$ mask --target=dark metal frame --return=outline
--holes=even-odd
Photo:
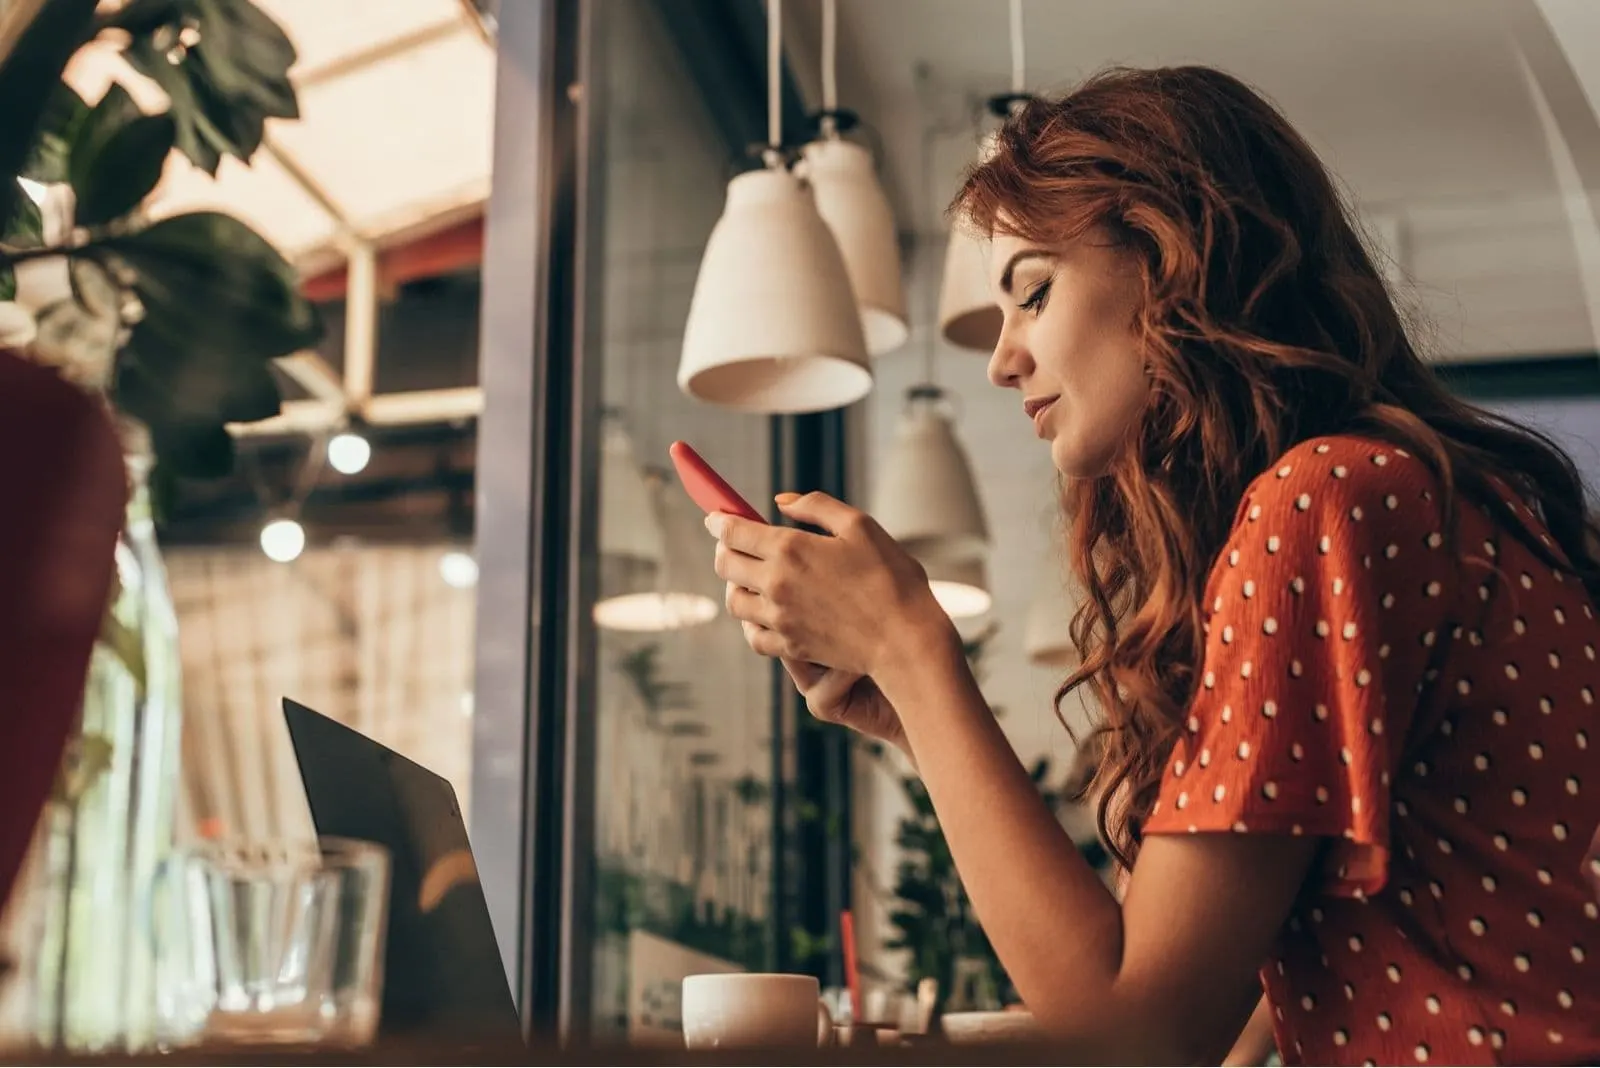
[[[593,536],[595,470],[582,436],[592,421],[574,417],[592,402],[594,369],[582,352],[589,126],[583,94],[593,6],[580,0],[520,0],[500,11],[493,180],[484,257],[481,375],[485,396],[478,451],[478,551],[485,580],[479,589],[472,798],[474,851],[527,1034],[571,1033],[590,989],[584,849],[592,840],[592,767],[589,717],[574,715],[585,679],[579,606],[592,599],[593,579],[576,549]]]

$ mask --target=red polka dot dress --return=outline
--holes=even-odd
[[[1199,688],[1145,833],[1252,833],[1317,836],[1326,846],[1262,973],[1281,1053],[1289,1064],[1478,1064],[1600,1063],[1600,908],[1587,881],[1589,846],[1600,826],[1600,724],[1594,701],[1600,690],[1600,628],[1582,585],[1547,566],[1483,511],[1459,498],[1455,550],[1443,525],[1438,485],[1421,461],[1392,446],[1351,436],[1301,443],[1251,486],[1207,586],[1206,651]],[[1517,515],[1536,539],[1549,537],[1533,513],[1517,501]]]

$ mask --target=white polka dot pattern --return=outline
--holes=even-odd
[[[1480,509],[1457,499],[1458,528],[1445,529],[1436,481],[1420,461],[1379,442],[1336,436],[1296,447],[1249,489],[1202,603],[1210,606],[1203,676],[1146,833],[1312,834],[1327,839],[1322,866],[1263,973],[1286,1062],[1383,1064],[1600,1061],[1600,986],[1585,965],[1600,940],[1600,860],[1587,864],[1584,847],[1600,848],[1600,773],[1583,754],[1596,728],[1600,630],[1578,582],[1565,580]],[[1544,529],[1520,502],[1516,513],[1536,538]]]

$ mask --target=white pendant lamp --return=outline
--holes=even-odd
[[[945,262],[939,303],[939,322],[941,334],[950,344],[985,354],[993,353],[999,337],[1004,317],[988,282],[989,245],[963,225],[952,227]],[[1010,45],[1012,64],[1012,92],[989,101],[990,112],[1002,117],[1027,100],[1024,40],[1021,0],[1010,0]],[[996,135],[990,131],[981,141],[977,159],[980,164],[988,161],[996,150]]]
[[[739,175],[729,183],[725,208],[708,241],[690,305],[677,381],[690,397],[738,411],[766,414],[817,412],[846,406],[869,393],[872,379],[861,321],[845,262],[835,239],[820,215],[811,188],[787,168],[782,155],[779,84],[781,65],[781,0],[769,0],[769,148],[766,168]]]
[[[872,155],[864,146],[840,138],[840,120],[854,121],[854,116],[838,111],[835,62],[837,38],[836,0],[823,0],[822,58],[823,110],[821,114],[822,136],[802,148],[803,174],[812,187],[818,211],[840,248],[861,318],[867,352],[877,357],[903,346],[909,335],[898,240],[892,209],[875,173]]]
[[[960,562],[983,559],[988,550],[989,534],[981,501],[966,453],[957,438],[954,425],[939,387],[924,385],[910,389],[876,488],[873,515],[888,533],[927,566],[934,561]]]
[[[684,512],[682,493],[668,493],[666,472],[654,468],[644,475],[648,506],[656,529],[662,533],[662,556],[654,563],[622,557],[601,558],[602,597],[593,609],[596,625],[609,630],[636,632],[664,632],[703,624],[717,617],[720,604],[720,582],[694,550],[705,548],[701,520]]]
[[[811,182],[819,214],[830,229],[839,246],[857,304],[868,354],[876,357],[900,348],[909,336],[897,235],[891,208],[877,180],[870,152],[865,147],[835,136],[814,141],[803,148],[807,179]]]
[[[1025,623],[1023,639],[1024,650],[1030,661],[1037,665],[1059,669],[1074,669],[1080,661],[1078,651],[1071,634],[1070,626],[1081,602],[1081,594],[1076,583],[1046,583],[1039,587],[1030,605]]]
[[[600,555],[600,593],[592,614],[598,627],[625,630],[650,629],[638,603],[629,599],[636,593],[654,589],[666,555],[664,532],[630,436],[616,413],[607,413],[603,423],[601,448]]]
[[[665,541],[660,519],[654,507],[648,482],[638,459],[633,441],[619,412],[609,411],[602,415],[600,531],[600,551],[603,556],[624,557],[659,566],[665,555]]]
[[[988,354],[996,347],[1002,327],[1003,314],[989,283],[989,245],[966,226],[959,223],[952,227],[945,259],[939,303],[939,329],[945,340],[955,346]]]
[[[952,620],[959,621],[978,617],[989,611],[992,605],[992,596],[989,590],[985,563],[982,558],[954,561],[936,559],[924,562],[930,586],[936,600]]]

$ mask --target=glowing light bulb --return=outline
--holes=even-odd
[[[265,555],[276,562],[285,563],[293,561],[301,555],[306,543],[305,533],[301,525],[293,519],[276,519],[266,524],[262,529],[260,535],[260,545]]]
[[[352,475],[360,473],[369,463],[372,451],[370,443],[362,435],[349,431],[344,431],[333,437],[328,443],[327,455],[330,465],[341,474]]]
[[[447,584],[456,589],[465,589],[474,586],[478,580],[479,572],[478,566],[473,556],[469,553],[453,549],[443,554],[439,562],[439,571],[442,578]]]

